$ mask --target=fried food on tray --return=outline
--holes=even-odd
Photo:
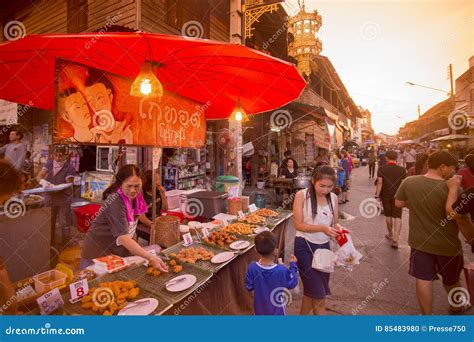
[[[254,212],[254,214],[261,216],[268,217],[277,217],[278,215],[279,214],[275,211],[270,209],[262,208]]]
[[[232,223],[222,229],[224,231],[231,233],[243,235],[249,235],[253,233],[253,230],[254,226],[244,223]]]
[[[89,294],[85,296],[81,299],[81,307],[85,309],[91,309],[93,314],[112,315],[125,307],[127,298],[129,300],[135,299],[139,295],[140,291],[135,280],[129,281],[100,282],[98,287],[94,287],[89,290]]]
[[[177,265],[173,267],[173,272],[176,273],[180,273],[182,271],[183,267],[181,265]]]
[[[252,224],[260,224],[265,223],[266,220],[265,217],[257,215],[254,213],[255,214],[251,214],[238,220],[240,222],[244,222]]]
[[[211,259],[215,255],[204,247],[194,248],[190,248],[184,248],[179,251],[176,255],[176,259],[181,262],[185,262],[193,264],[200,260],[207,261]],[[177,266],[176,260],[171,260],[169,264],[174,267]],[[171,258],[171,253],[170,256]]]
[[[229,233],[230,232],[222,231],[223,230],[211,233],[209,237],[203,239],[204,242],[208,244],[220,247],[225,247],[223,246],[228,245],[237,240],[236,236]]]

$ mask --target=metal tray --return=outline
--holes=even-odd
[[[172,307],[172,303],[168,299],[161,295],[152,293],[146,290],[139,281],[137,281],[140,292],[136,299],[130,302],[140,299],[153,297],[157,299],[159,303],[157,308],[155,310],[151,315],[161,315],[170,308]],[[68,315],[98,315],[91,310],[82,308],[80,301],[76,303],[72,304],[69,302],[70,296],[69,290],[63,297],[65,304],[64,309],[64,313]],[[120,280],[127,280],[122,276],[123,271],[118,273],[112,274],[108,274],[95,279],[89,282],[89,288],[98,287],[100,282],[110,282]],[[113,314],[117,316],[117,313]]]
[[[185,298],[207,282],[212,277],[213,273],[209,271],[184,263],[183,265],[183,271],[178,274],[172,273],[164,273],[160,276],[156,277],[146,274],[147,267],[141,266],[132,266],[120,272],[120,277],[129,280],[136,280],[140,287],[152,293],[153,296],[161,296],[163,297],[173,304],[178,302]],[[196,276],[197,280],[196,284],[190,288],[184,291],[175,293],[166,290],[165,283],[177,276],[186,274],[191,274]]]
[[[238,239],[239,240],[246,240],[250,242],[250,244],[248,248],[241,250],[235,250],[231,248],[228,244],[226,244],[222,247],[217,246],[210,244],[207,243],[203,241],[202,244],[207,247],[207,246],[220,249],[222,250],[229,251],[233,252],[239,255],[243,254],[249,250],[254,247],[254,235],[248,236],[250,235],[244,235],[232,234],[235,235]]]
[[[190,246],[184,247],[181,242],[162,251],[163,254],[167,256],[172,253],[178,253],[182,249],[194,248],[198,248],[202,247],[206,249],[215,254],[218,254],[226,251],[226,250],[216,247],[202,243],[194,243]],[[214,264],[210,261],[204,261],[200,260],[195,263],[197,264],[189,264],[197,267],[215,273],[223,267],[232,261],[239,254],[235,253],[235,256],[227,262],[219,264]],[[180,264],[184,264],[181,261]]]

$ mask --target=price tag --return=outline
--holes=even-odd
[[[252,214],[253,213],[258,210],[258,209],[255,204],[250,204],[249,206],[249,210]]]
[[[225,227],[229,225],[228,221],[226,221],[228,220],[224,218],[223,220],[222,218],[223,226]]]
[[[193,243],[193,239],[191,233],[187,233],[183,235],[183,239],[184,241],[183,245],[186,246],[192,245]]]
[[[241,219],[245,217],[245,216],[242,210],[241,209],[238,213],[239,218],[241,218]]]
[[[81,298],[89,293],[89,289],[87,279],[82,279],[78,281],[69,285],[70,289],[71,297],[70,301],[72,304],[75,303],[81,299]]]
[[[30,284],[28,284],[24,287],[23,287],[16,291],[17,300],[20,301],[25,298],[28,298],[36,295],[37,294],[36,292]]]
[[[208,229],[205,227],[203,227],[201,231],[202,231],[202,233],[205,238],[209,237],[210,234],[209,233]]]
[[[38,298],[37,297],[37,302],[40,308],[41,314],[44,315],[48,315],[52,313],[56,310],[64,306],[64,302],[58,289],[56,288],[46,293],[42,296]]]

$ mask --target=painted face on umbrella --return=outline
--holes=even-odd
[[[68,96],[65,100],[65,113],[63,117],[66,121],[70,123],[73,127],[82,128],[88,128],[91,122],[91,117],[89,109],[85,100],[82,94],[77,92]]]
[[[112,108],[112,103],[113,95],[111,89],[107,89],[103,83],[96,83],[92,85],[87,87],[86,88],[86,93],[87,99],[92,109],[96,112],[103,110],[111,112]]]

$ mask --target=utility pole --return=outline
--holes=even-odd
[[[419,120],[421,116],[421,110],[420,105],[417,105],[418,117]]]
[[[449,64],[448,69],[448,78],[450,81],[450,97],[454,97],[454,88],[453,75],[452,64]]]

